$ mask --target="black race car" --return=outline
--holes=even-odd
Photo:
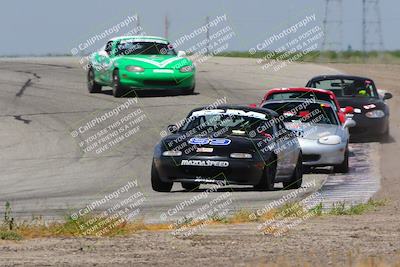
[[[302,181],[302,155],[295,133],[287,130],[274,111],[265,109],[240,106],[219,106],[212,109],[204,107],[192,110],[180,126],[172,125],[168,127],[171,134],[165,137],[156,145],[151,170],[151,181],[153,190],[160,192],[170,192],[174,182],[180,182],[183,188],[190,191],[196,189],[202,183],[253,185],[257,190],[273,190],[275,182],[283,182],[285,188],[300,188]]]
[[[374,83],[371,79],[363,77],[343,75],[325,75],[312,78],[305,86],[309,87],[329,90],[334,92],[341,106],[341,107],[350,106],[354,108],[353,118],[356,122],[356,126],[351,128],[350,129],[351,138],[375,138],[373,137],[386,138],[389,136],[389,108],[385,102],[385,100],[392,98],[392,94],[386,93],[379,95]]]

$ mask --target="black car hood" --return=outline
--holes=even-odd
[[[179,134],[173,134],[163,138],[160,145],[163,151],[168,150],[179,150],[188,155],[198,154],[197,148],[204,147],[209,148],[213,148],[213,152],[204,152],[205,156],[207,154],[211,155],[222,156],[226,155],[230,153],[238,152],[245,153],[254,153],[256,150],[256,146],[259,139],[255,138],[254,139],[244,136],[223,136],[215,138],[211,136],[202,136],[198,135],[194,136],[186,136],[183,132],[182,134],[178,133]],[[214,145],[210,142],[202,144],[196,144],[193,142],[191,142],[192,138],[199,140],[223,139],[230,140],[229,144],[219,145]]]

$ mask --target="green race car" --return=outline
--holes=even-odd
[[[88,89],[90,93],[96,93],[100,92],[103,86],[111,86],[114,97],[119,97],[129,92],[129,89],[161,89],[166,90],[177,89],[183,93],[188,94],[192,94],[195,88],[195,67],[192,61],[185,57],[183,50],[176,53],[171,44],[164,38],[149,36],[125,36],[111,39],[107,43],[101,50],[90,55],[88,67]]]

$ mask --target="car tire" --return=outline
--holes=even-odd
[[[194,92],[195,88],[195,84],[191,87],[193,88],[183,90],[183,94],[186,95],[192,95]]]
[[[87,78],[87,85],[89,93],[100,93],[102,89],[102,86],[95,81],[95,73],[93,68],[91,66],[88,71]]]
[[[154,163],[153,161],[151,171],[151,179],[152,189],[157,192],[170,192],[172,188],[173,184],[174,183],[163,182],[160,178]]]
[[[312,172],[312,167],[308,165],[303,165],[302,169],[303,167],[303,175],[304,173],[308,174]]]
[[[337,173],[348,173],[349,169],[349,151],[347,147],[346,149],[343,162],[341,164],[335,165],[334,166],[334,172]]]
[[[390,138],[390,128],[388,125],[386,131],[382,134],[381,139],[382,142],[388,142]]]
[[[112,91],[114,97],[121,97],[124,91],[124,87],[120,84],[119,70],[117,69],[115,69],[113,73],[112,79],[113,77],[112,88],[113,88]]]
[[[254,184],[254,189],[260,191],[270,191],[274,190],[275,181],[276,169],[276,162],[275,158],[271,158],[271,160],[269,160],[264,168],[262,177],[259,183],[255,185]]]
[[[301,187],[303,178],[303,169],[302,158],[302,154],[299,154],[298,160],[296,164],[296,166],[294,170],[291,178],[290,181],[286,182],[283,182],[284,189],[297,189]]]
[[[199,184],[195,183],[187,182],[182,182],[181,184],[183,188],[187,191],[193,191],[199,188]]]

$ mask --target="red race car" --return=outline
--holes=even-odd
[[[346,114],[353,113],[353,108],[349,106],[345,107],[346,108],[341,108],[339,103],[335,95],[332,91],[321,89],[302,87],[297,88],[277,88],[271,89],[264,95],[263,99],[260,104],[261,107],[265,102],[269,100],[290,99],[302,98],[306,99],[313,98],[330,102],[336,107],[338,117],[343,124],[346,119]]]

